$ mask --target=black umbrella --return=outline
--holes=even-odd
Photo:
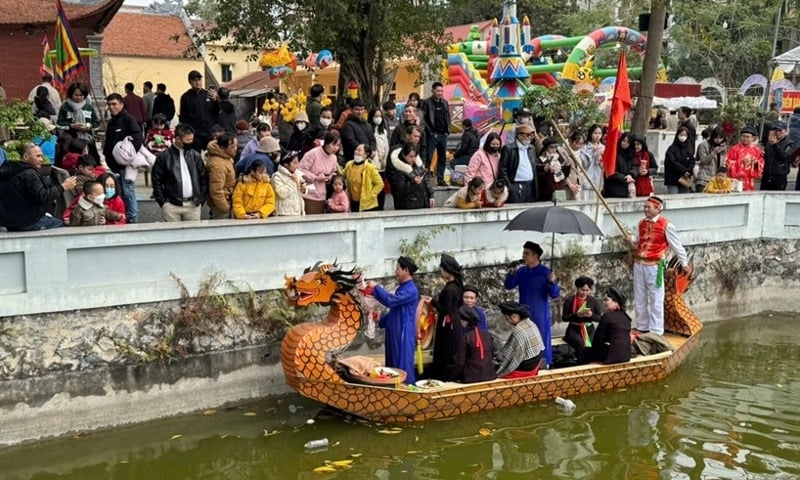
[[[520,213],[507,224],[504,230],[511,231],[522,231],[553,232],[553,238],[551,248],[551,258],[553,258],[554,240],[555,233],[566,234],[593,235],[603,236],[603,232],[589,216],[579,211],[557,206],[542,206],[528,209]]]

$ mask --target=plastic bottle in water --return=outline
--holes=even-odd
[[[574,410],[575,410],[576,406],[571,400],[562,398],[560,397],[556,397],[555,400],[556,404],[560,406],[565,412],[570,412]]]
[[[307,442],[304,446],[306,450],[317,450],[329,447],[329,441],[326,437],[321,439],[313,440]]]

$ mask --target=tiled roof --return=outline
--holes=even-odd
[[[42,24],[55,23],[56,11],[55,0],[4,0],[0,0],[0,25],[7,25]],[[90,4],[85,2],[81,4],[69,3],[69,0],[61,0],[68,20],[72,23],[82,18],[88,17],[112,6],[119,8],[123,0],[98,0]]]
[[[228,82],[222,84],[221,86],[228,88],[233,91],[242,90],[259,90],[278,87],[279,83],[279,79],[270,79],[267,70],[253,72]]]
[[[492,20],[486,20],[486,21],[454,26],[449,27],[445,29],[445,33],[450,33],[452,36],[454,41],[459,42],[464,41],[467,37],[470,30],[473,25],[477,25],[482,34],[486,29],[490,28],[492,24]]]
[[[104,32],[103,53],[107,55],[170,58],[187,58],[187,52],[194,52],[194,48],[191,40],[180,17],[167,15],[127,12],[118,12]]]

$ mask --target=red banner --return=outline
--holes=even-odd
[[[780,112],[786,114],[792,114],[794,109],[800,107],[800,90],[783,90],[782,92],[781,107]]]

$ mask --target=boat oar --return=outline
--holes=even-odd
[[[606,210],[614,221],[617,227],[629,245],[631,244],[630,240],[631,234],[630,230],[625,226],[612,210],[599,190],[590,179],[585,170],[580,159],[575,154],[558,127],[553,130],[555,130],[563,143],[568,148],[565,148],[575,164],[587,181],[597,196],[598,200],[602,203]]]

